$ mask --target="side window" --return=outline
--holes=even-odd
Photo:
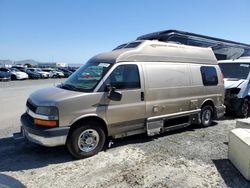
[[[107,79],[104,84],[101,88],[100,90],[103,91],[106,85],[109,84],[117,89],[137,89],[141,87],[140,82],[139,71],[137,65],[121,65],[117,67],[116,67]]]
[[[214,67],[202,66],[201,68],[201,72],[203,83],[206,86],[210,86],[217,85],[218,83],[218,79],[216,69]]]
[[[0,68],[0,71],[5,72],[9,71],[8,70],[4,68]]]

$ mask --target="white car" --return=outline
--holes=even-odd
[[[22,80],[30,78],[29,77],[27,73],[23,72],[22,72],[19,70],[15,68],[10,68],[9,70],[11,74],[11,80]]]
[[[41,70],[45,71],[43,72],[47,72],[50,73],[50,77],[53,78],[63,78],[64,76],[63,72],[59,71],[55,69],[49,68],[45,68]]]

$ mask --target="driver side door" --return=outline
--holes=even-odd
[[[144,95],[144,79],[143,81],[141,66],[136,64],[120,64],[115,67],[102,86],[102,90],[105,91],[106,86],[109,85],[115,88],[115,91],[121,93],[122,96],[120,101],[115,101],[110,99],[106,97],[107,102],[106,109],[106,118],[113,131],[111,132],[115,132],[115,134],[127,132],[136,130],[144,128],[146,109]]]

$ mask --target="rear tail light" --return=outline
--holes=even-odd
[[[224,76],[222,72],[221,75],[222,82],[224,85]]]

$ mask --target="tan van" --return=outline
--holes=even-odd
[[[146,133],[150,136],[158,134],[162,132],[187,126],[194,122],[206,126],[211,125],[213,118],[218,118],[224,115],[225,108],[223,104],[224,98],[224,90],[223,79],[214,54],[210,48],[204,48],[154,41],[136,41],[131,43],[125,44],[110,52],[101,54],[92,58],[59,86],[39,90],[31,94],[27,102],[27,111],[21,118],[23,132],[26,138],[32,142],[46,146],[67,145],[68,149],[73,156],[77,158],[89,157],[101,151],[108,137],[118,138],[136,134]]]

